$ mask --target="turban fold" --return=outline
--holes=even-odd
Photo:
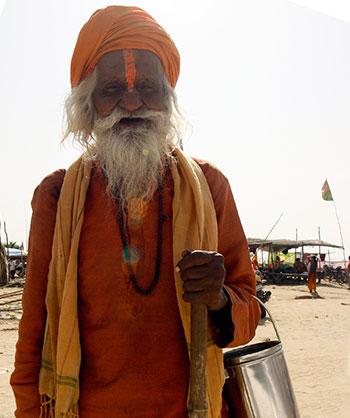
[[[160,25],[148,14],[143,10],[137,7],[121,6],[110,6],[103,9],[97,10],[84,25],[80,31],[71,62],[71,82],[72,88],[76,86],[92,72],[102,56],[110,52],[126,49],[138,49],[150,51],[156,55],[160,60],[171,87],[175,86],[179,75],[180,63],[180,56],[174,43],[170,37]]]

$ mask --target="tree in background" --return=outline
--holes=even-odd
[[[21,249],[21,246],[14,241],[9,241],[9,243],[4,245],[6,246],[4,247],[8,248]]]

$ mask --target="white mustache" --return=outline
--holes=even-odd
[[[163,111],[143,110],[136,111],[131,113],[120,109],[116,108],[111,114],[103,118],[99,118],[95,120],[94,128],[97,129],[108,130],[119,124],[120,121],[124,118],[136,119],[136,118],[140,119],[144,119],[146,121],[156,121],[163,117],[167,112]]]

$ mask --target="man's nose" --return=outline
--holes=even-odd
[[[129,112],[133,112],[139,109],[143,106],[143,103],[137,90],[133,89],[134,90],[129,90],[125,92],[122,98],[118,104],[118,106],[125,110]]]

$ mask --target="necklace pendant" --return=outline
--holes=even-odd
[[[139,247],[133,246],[129,246],[123,249],[123,259],[125,263],[129,265],[133,265],[137,264],[140,260],[141,256],[141,251]]]

